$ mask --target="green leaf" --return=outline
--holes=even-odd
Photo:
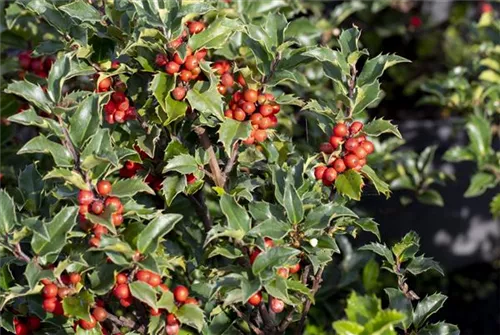
[[[27,126],[35,126],[44,129],[51,129],[57,136],[61,137],[63,134],[62,129],[58,122],[49,118],[45,118],[38,115],[33,107],[31,107],[23,112],[12,115],[8,118],[9,121]]]
[[[323,229],[327,227],[332,219],[345,216],[356,217],[358,216],[349,209],[343,206],[332,203],[324,204],[311,209],[305,219],[303,227],[304,230],[311,229]]]
[[[333,327],[335,331],[338,335],[356,335],[361,334],[364,329],[364,327],[355,322],[344,320],[338,320],[333,323]]]
[[[114,166],[118,166],[119,164],[117,153],[112,144],[111,137],[109,129],[99,129],[91,138],[91,139],[85,147],[81,154],[82,163],[82,167],[86,169],[90,169],[102,163],[110,163],[114,165]]]
[[[491,150],[492,133],[490,128],[490,124],[486,118],[482,116],[478,115],[471,115],[466,125],[466,128],[470,142],[470,148],[481,162],[487,156]]]
[[[119,265],[105,263],[95,268],[94,271],[89,274],[88,277],[90,281],[90,291],[94,293],[94,294],[103,295],[109,292],[116,283],[115,275],[120,269]]]
[[[385,245],[379,243],[373,242],[370,243],[359,248],[359,250],[364,251],[371,251],[379,255],[384,257],[391,265],[395,264],[395,261],[392,253],[390,249]]]
[[[378,281],[380,270],[378,263],[373,259],[369,259],[371,260],[364,266],[362,274],[362,279],[363,285],[365,289],[368,292],[372,292],[376,290],[379,284]]]
[[[220,203],[221,209],[227,219],[228,225],[231,229],[243,231],[245,233],[249,232],[251,225],[251,220],[245,208],[238,204],[234,198],[235,197],[225,194],[221,196]]]
[[[204,314],[200,307],[196,305],[192,304],[185,304],[177,310],[175,314],[176,316],[182,324],[185,324],[194,328],[200,333],[205,323],[204,318]]]
[[[52,103],[47,97],[47,96],[41,87],[30,82],[26,81],[14,81],[9,84],[5,90],[5,92],[17,95],[23,98],[33,105],[46,112],[50,114],[52,107]]]
[[[454,325],[442,322],[438,322],[440,323],[431,324],[427,325],[423,328],[418,331],[416,335],[459,335],[460,331],[458,327]]]
[[[157,307],[160,308],[165,309],[169,312],[173,312],[173,311],[176,307],[173,294],[170,290],[166,292],[162,292],[162,294],[160,298],[157,303]]]
[[[203,115],[205,119],[209,119],[209,117],[213,116],[222,121],[224,120],[223,106],[222,97],[218,91],[216,85],[211,85],[210,83],[202,81],[197,81],[191,89],[187,93],[186,98],[190,105],[193,110],[197,110]]]
[[[379,194],[381,193],[385,195],[388,199],[389,197],[391,192],[389,188],[389,185],[378,177],[374,170],[368,165],[364,165],[361,171],[373,184]]]
[[[415,257],[408,265],[406,268],[406,270],[414,275],[417,275],[432,269],[436,271],[442,275],[444,275],[444,271],[443,270],[438,263],[431,258],[427,258],[422,255],[422,256]]]
[[[274,279],[268,282],[264,285],[265,291],[271,296],[279,299],[283,301],[285,304],[289,305],[293,305],[295,304],[291,301],[287,291],[287,280],[277,275]]]
[[[143,192],[150,194],[154,194],[154,192],[143,180],[136,178],[130,178],[128,179],[121,179],[114,183],[112,187],[111,195],[121,198],[126,197],[131,197],[138,193]]]
[[[107,207],[102,214],[98,215],[93,214],[90,212],[86,214],[85,213],[85,218],[91,222],[91,223],[101,225],[107,228],[112,234],[116,235],[117,231],[116,232],[116,228],[112,222],[112,214],[114,213],[114,209],[110,207]]]
[[[188,108],[188,104],[183,101],[177,101],[169,94],[166,99],[165,105],[166,119],[162,118],[163,122],[163,125],[168,125],[175,121],[176,121],[184,117]]]
[[[163,182],[162,190],[168,207],[170,207],[173,201],[177,195],[183,192],[187,185],[187,182],[185,176],[179,175],[172,175],[166,177]]]
[[[24,219],[21,223],[22,226],[26,227],[32,231],[33,233],[37,234],[43,239],[49,242],[50,242],[50,236],[47,229],[46,224],[40,220],[36,217],[29,217]]]
[[[229,259],[236,259],[242,256],[243,256],[243,254],[241,250],[236,248],[236,247],[229,245],[225,246],[218,246],[216,247],[209,253],[208,258],[211,258],[217,256],[222,256]]]
[[[499,193],[491,200],[490,205],[490,211],[493,217],[497,218],[500,217],[500,193]]]
[[[359,173],[351,169],[350,169],[345,172],[338,175],[335,181],[335,186],[339,194],[344,195],[351,199],[359,201],[361,196],[362,177]]]
[[[244,27],[239,19],[231,19],[224,17],[218,17],[215,21],[211,22],[205,30],[200,33],[190,36],[188,44],[193,50],[197,50],[201,48],[214,49],[218,49],[224,47],[231,36],[238,31],[243,31]]]
[[[391,122],[381,118],[379,119],[374,119],[363,127],[363,131],[369,136],[377,137],[385,133],[392,133],[401,140],[402,136],[398,129],[396,125],[391,124]]]
[[[350,54],[358,50],[359,50],[358,42],[359,42],[360,33],[359,28],[355,27],[342,31],[342,32],[339,38],[339,42],[341,49],[341,51],[345,59]]]
[[[300,253],[301,251],[293,248],[285,247],[273,247],[261,253],[255,260],[252,266],[252,270],[255,275],[259,274],[266,269],[270,269],[276,266],[280,266],[285,263],[290,259]]]
[[[31,260],[28,264],[25,269],[24,274],[27,280],[30,289],[34,289],[41,279],[46,278],[50,280],[55,280],[54,274],[52,270],[42,270],[39,265],[35,263],[35,261]]]
[[[46,138],[44,135],[40,134],[39,136],[33,138],[22,147],[18,152],[18,154],[35,153],[44,153],[51,154],[53,158],[56,165],[63,167],[73,167],[73,159],[69,151],[63,146]]]
[[[394,325],[399,323],[404,319],[404,315],[396,311],[392,310],[382,310],[372,319],[367,323],[366,322],[365,327],[364,334],[369,335],[379,335],[386,334],[387,331],[394,329]]]
[[[92,6],[88,3],[82,0],[77,0],[66,5],[60,6],[59,5],[58,9],[66,13],[71,17],[80,21],[85,22],[95,23],[101,21],[101,14]]]
[[[384,290],[388,296],[389,300],[389,308],[397,310],[405,316],[405,318],[402,322],[401,325],[404,330],[408,329],[411,325],[413,321],[413,308],[411,302],[400,290],[393,288],[386,288]]]
[[[430,316],[438,311],[444,304],[447,298],[446,296],[439,293],[434,294],[426,297],[420,301],[415,309],[414,313],[413,322],[416,328],[420,328],[423,324]]]
[[[21,193],[24,201],[23,208],[34,212],[38,211],[40,207],[42,199],[42,192],[44,188],[44,182],[41,177],[34,164],[30,164],[23,170],[21,172],[18,177],[18,186]]]
[[[420,246],[420,237],[413,231],[411,231],[403,237],[401,241],[393,245],[391,249],[395,256],[402,262],[404,262],[410,259],[413,259],[415,255],[418,251]]]
[[[168,97],[169,97],[170,93],[175,87],[175,77],[168,74],[164,72],[159,72],[154,75],[150,85],[149,89],[157,100],[163,110],[165,111],[167,110],[166,103]]]
[[[378,239],[379,241],[381,240],[380,233],[378,227],[378,223],[376,223],[373,219],[369,218],[363,218],[358,220],[357,219],[354,223],[354,224],[364,231],[370,232],[374,234]]]
[[[55,168],[43,177],[44,180],[56,178],[64,179],[67,182],[73,185],[79,189],[87,190],[88,186],[80,174],[73,170],[66,169],[62,168]]]
[[[382,76],[385,70],[390,67],[399,63],[410,62],[409,60],[399,56],[395,55],[388,55],[390,54],[383,55],[381,54],[369,60],[364,64],[362,71],[356,81],[356,84],[359,86],[372,83],[377,79]]]
[[[261,290],[261,284],[260,280],[256,279],[252,280],[249,280],[242,276],[240,286],[241,284],[242,302],[245,303],[250,299],[250,297]]]
[[[151,253],[155,251],[158,246],[161,237],[165,235],[173,229],[176,223],[177,223],[182,219],[182,215],[178,214],[164,214],[150,222],[143,231],[139,234],[137,242],[137,246],[139,251],[143,254]]]
[[[0,193],[0,234],[5,235],[11,231],[17,223],[17,219],[15,211],[14,202],[7,192],[1,188]]]
[[[94,134],[99,125],[99,95],[95,94],[92,94],[80,102],[77,109],[70,119],[70,128],[69,133],[75,145],[80,148],[84,141]]]
[[[252,129],[250,122],[243,122],[239,121],[229,118],[225,118],[220,127],[218,132],[219,136],[219,142],[221,142],[227,155],[230,157],[232,154],[233,149],[233,145],[236,141],[245,139],[249,137],[251,133]]]
[[[314,305],[314,297],[309,287],[297,280],[292,280],[290,279],[286,281],[286,282],[288,290],[298,292],[303,294],[311,300]]]
[[[283,198],[284,205],[289,221],[294,224],[297,224],[303,220],[304,214],[303,204],[294,186],[290,183],[286,183]]]
[[[493,174],[485,172],[476,172],[472,177],[470,181],[470,185],[469,186],[464,194],[464,197],[469,198],[478,196],[484,193],[487,189],[495,186],[495,178]]]
[[[172,171],[176,171],[182,174],[186,174],[193,173],[198,170],[198,165],[195,158],[188,154],[180,154],[169,160],[164,170],[164,172]]]
[[[148,305],[149,306],[157,310],[157,303],[156,292],[154,288],[148,284],[144,282],[139,281],[136,281],[129,283],[130,293],[131,291],[132,296]]]
[[[443,159],[450,162],[454,162],[469,161],[474,160],[474,155],[472,151],[467,148],[464,148],[456,146],[451,148],[444,153]]]
[[[261,237],[268,237],[274,239],[281,239],[285,237],[292,229],[290,223],[279,220],[278,221],[275,217],[263,220],[258,220],[262,222],[251,229],[248,233],[249,235]]]
[[[64,311],[66,315],[70,315],[73,317],[86,320],[90,322],[91,321],[90,314],[90,308],[94,303],[94,299],[92,294],[86,291],[81,291],[75,295],[69,296],[63,299],[62,303]]]
[[[436,190],[432,189],[428,189],[423,192],[418,194],[417,196],[417,200],[424,204],[437,206],[442,207],[444,206],[444,201],[441,195]]]
[[[375,317],[381,308],[381,301],[374,296],[358,296],[354,290],[350,295],[347,301],[347,306],[345,310],[348,320],[352,322],[356,322],[360,324],[364,324]]]
[[[31,245],[35,253],[40,256],[43,256],[51,254],[58,254],[66,244],[66,236],[72,229],[76,223],[76,218],[78,211],[78,207],[65,207],[56,214],[52,221],[46,224],[48,232],[50,236],[50,241],[47,241],[35,233],[32,238]]]
[[[56,59],[49,72],[47,90],[49,96],[54,103],[59,103],[61,98],[61,94],[63,87],[65,78],[70,71],[71,67],[71,61],[70,63],[71,56],[65,54],[64,56]]]

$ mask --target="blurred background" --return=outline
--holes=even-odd
[[[433,321],[445,320],[458,325],[462,334],[500,334],[500,191],[498,185],[500,178],[500,3],[493,1],[413,0],[329,1],[269,0],[264,7],[266,11],[279,10],[294,20],[285,33],[305,45],[321,44],[335,48],[339,47],[336,40],[342,30],[357,25],[362,31],[360,43],[373,55],[395,53],[412,61],[387,69],[381,81],[386,96],[369,110],[370,117],[390,119],[399,127],[403,140],[393,137],[376,143],[376,151],[369,163],[391,186],[394,194],[387,200],[368,187],[357,211],[378,221],[383,241],[390,245],[412,229],[421,236],[421,251],[441,263],[447,275],[427,273],[407,283],[421,297],[440,291],[449,297],[440,313],[432,317]],[[3,78],[1,98],[1,150],[0,179],[3,187],[17,180],[16,172],[26,164],[23,157],[14,155],[24,139],[29,138],[28,129],[11,126],[5,118],[25,108],[21,102],[2,92],[7,81],[29,75],[34,81],[47,75],[41,62],[48,68],[58,47],[57,42],[46,39],[45,25],[24,17],[8,6],[9,1],[0,1],[0,45],[2,54],[11,56],[33,49],[40,57],[39,68],[23,71],[16,57],[2,57],[0,71]],[[307,328],[306,334],[332,334],[331,322],[342,316],[343,310],[333,310],[331,300],[344,300],[352,288],[383,297],[382,285],[372,283],[393,280],[364,254],[357,252],[356,247],[368,241],[368,234],[362,234],[358,240],[339,240],[344,256],[326,271],[324,283]],[[292,92],[304,99],[313,98],[334,106],[335,100],[320,67],[308,66],[294,84],[283,90]],[[293,110],[300,125],[286,119],[280,119],[280,131],[294,137],[299,149],[307,153],[315,152],[325,133],[308,123],[309,113]],[[477,155],[478,139],[482,140],[484,155]]]

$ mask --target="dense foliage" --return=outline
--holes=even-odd
[[[366,110],[377,106],[383,96],[380,79],[386,69],[409,60],[390,53],[373,56],[359,44],[360,30],[355,27],[340,32],[331,47],[319,45],[300,35],[302,3],[243,1],[214,2],[184,1],[57,1],[33,0],[10,3],[5,7],[2,53],[9,56],[2,60],[2,73],[7,80],[2,89],[2,114],[6,131],[2,133],[2,164],[12,165],[3,177],[0,194],[1,270],[1,327],[18,335],[32,333],[129,333],[278,334],[288,332],[302,333],[318,289],[328,281],[323,269],[335,259],[347,278],[360,270],[356,267],[341,267],[351,260],[347,240],[368,231],[381,240],[377,223],[351,210],[366,189],[389,197],[389,184],[379,177],[377,169],[392,160],[387,155],[402,136],[395,125],[382,118],[368,119]],[[396,329],[417,334],[459,334],[456,325],[427,322],[447,298],[439,293],[421,298],[407,285],[407,278],[432,270],[443,273],[437,262],[418,253],[420,239],[412,231],[391,247],[376,241],[359,248],[361,253],[381,255],[383,269],[394,275],[395,286],[384,288],[389,305],[383,308],[380,297],[352,293],[346,304],[335,302],[345,313],[344,320],[328,320],[338,334],[397,334]],[[436,192],[418,180],[442,177],[431,173],[432,147],[413,160],[415,188],[421,201],[440,203]],[[379,267],[374,260],[363,262],[364,294],[376,286]]]

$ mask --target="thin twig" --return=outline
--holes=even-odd
[[[227,176],[231,171],[232,170],[237,158],[239,153],[238,148],[239,150],[239,142],[235,142],[233,145],[232,152],[232,154],[224,170],[224,178],[226,181],[227,177]]]
[[[278,329],[279,332],[282,333],[286,330],[292,321],[293,317],[293,313],[295,312],[295,309],[291,309],[287,315],[282,321],[279,326]],[[307,265],[304,269],[301,276],[301,282],[305,285],[306,285],[309,274],[309,273],[311,266]]]
[[[123,317],[118,317],[108,312],[107,315],[107,320],[108,320],[119,326],[133,329],[140,333],[144,333],[146,329],[144,325],[141,325],[129,319],[122,316]]]
[[[298,335],[302,334],[305,324],[306,318],[312,303],[310,299],[307,299],[302,314],[296,333]],[[311,291],[312,295],[314,296],[320,288],[322,280],[322,275],[325,267],[321,267],[318,271],[313,281],[313,285]]]
[[[349,87],[349,97],[351,102],[354,96],[354,92],[356,85],[356,80],[357,70],[355,65],[354,65],[352,66],[351,67],[351,78],[348,83]],[[353,108],[349,108],[348,111],[348,118],[352,118]]]
[[[15,247],[14,252],[15,256],[19,259],[24,261],[28,263],[31,262],[31,258],[24,253],[21,248],[20,243],[16,243],[14,247]]]
[[[247,316],[234,306],[231,306],[232,308],[236,313],[238,317],[244,320],[248,324],[255,334],[260,335],[264,335],[265,333],[256,326],[249,320]]]
[[[209,156],[209,163],[210,169],[213,175],[212,179],[216,186],[220,187],[224,187],[224,179],[214,151],[213,147],[209,138],[204,128],[200,126],[195,126],[194,130],[198,136],[203,147],[207,152]]]

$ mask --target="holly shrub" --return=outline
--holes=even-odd
[[[377,223],[351,210],[366,190],[389,197],[389,186],[372,167],[372,160],[385,152],[379,138],[402,138],[396,126],[386,119],[368,119],[366,109],[376,106],[383,96],[379,79],[387,68],[409,61],[391,53],[373,57],[359,44],[360,30],[356,27],[340,32],[335,48],[304,43],[296,32],[302,7],[299,2],[217,1],[64,1],[31,0],[9,3],[5,9],[4,46],[2,109],[3,125],[10,130],[2,136],[2,157],[12,165],[3,177],[0,199],[1,264],[0,287],[1,327],[18,335],[35,333],[122,334],[262,334],[303,333],[318,288],[330,282],[324,268],[340,257],[339,270],[351,279],[360,269],[344,266],[353,260],[346,241],[364,231],[380,239]],[[447,298],[439,292],[421,299],[407,284],[408,278],[430,270],[444,272],[434,260],[419,254],[419,237],[412,231],[390,248],[378,241],[365,245],[357,253],[382,255],[382,268],[394,274],[394,287],[386,287],[384,300],[368,293],[376,286],[379,267],[372,259],[363,270],[364,291],[352,293],[346,303],[332,300],[331,304],[345,311],[345,319],[328,320],[338,334],[397,334],[396,328],[407,334],[459,334],[456,325],[427,322]],[[315,79],[323,83],[320,91],[310,94]],[[431,151],[417,161],[425,167]],[[308,132],[316,139],[308,141]]]

